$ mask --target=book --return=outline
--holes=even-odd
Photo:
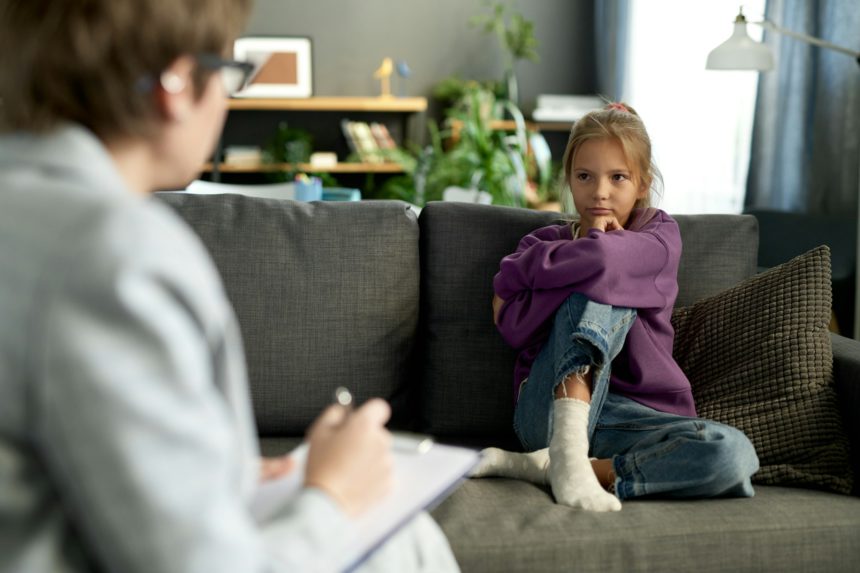
[[[386,125],[382,123],[374,122],[370,124],[370,130],[380,149],[388,150],[398,148],[392,137]]]
[[[531,116],[536,121],[574,122],[592,110],[601,109],[605,104],[603,100],[597,96],[573,95],[555,95],[539,94],[537,98],[537,105]]]
[[[242,167],[254,167],[259,166],[262,162],[262,152],[260,148],[256,146],[235,146],[228,146],[224,151],[224,164],[229,166]]]
[[[357,144],[350,129],[350,125],[351,121],[347,119],[342,119],[340,123],[341,125],[341,130],[343,134],[351,153],[358,155],[359,151]]]
[[[383,159],[380,151],[380,147],[374,137],[370,126],[366,122],[352,121],[344,118],[341,123],[343,133],[352,152],[356,154],[363,163],[382,163]]]
[[[476,450],[401,437],[395,435],[393,450],[395,486],[380,502],[353,519],[355,535],[346,545],[340,555],[332,556],[331,569],[337,571],[352,569],[363,561],[395,532],[410,521],[418,512],[434,507],[453,492],[480,460],[480,453]],[[290,454],[296,461],[296,468],[284,477],[261,484],[251,504],[251,511],[258,522],[264,522],[277,514],[280,508],[300,491],[304,478],[304,471],[307,454],[307,444],[302,444]]]
[[[369,125],[364,122],[351,122],[350,128],[356,140],[359,152],[363,157],[363,161],[371,163],[378,163],[382,162],[382,158],[379,152],[379,147],[371,132]]]

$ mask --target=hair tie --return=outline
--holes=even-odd
[[[630,113],[628,108],[622,103],[618,102],[612,102],[614,103],[609,103],[606,107],[607,110],[614,110],[623,112]]]

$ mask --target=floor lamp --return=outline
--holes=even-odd
[[[774,65],[773,53],[769,47],[753,40],[748,34],[746,29],[747,21],[741,10],[734,22],[734,31],[731,37],[711,51],[707,59],[706,68],[716,70],[745,70],[768,71],[773,69]],[[759,25],[768,30],[791,37],[806,43],[852,56],[860,66],[860,53],[811,36],[784,29],[766,19],[749,23]],[[855,307],[853,337],[860,341],[860,188],[858,188],[858,228],[856,240],[855,269]],[[860,186],[860,173],[858,173],[858,186]]]

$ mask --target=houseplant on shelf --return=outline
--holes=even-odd
[[[291,127],[285,122],[280,122],[274,134],[265,147],[262,154],[263,165],[279,167],[269,171],[269,178],[278,182],[292,181],[300,171],[299,164],[308,162],[312,149],[312,136],[305,130]]]
[[[453,187],[468,190],[483,191],[491,196],[493,204],[516,206],[525,206],[527,140],[524,119],[519,109],[507,100],[497,100],[491,91],[476,82],[464,82],[461,98],[445,112],[446,119],[441,130],[429,123],[431,144],[417,153],[416,161],[406,164],[402,163],[406,175],[388,180],[383,187],[383,196],[403,199],[420,206],[430,201],[441,200],[446,189]],[[492,121],[501,117],[503,109],[514,118],[514,134],[509,134],[492,126]]]
[[[309,132],[303,129],[290,127],[286,122],[280,122],[275,133],[263,150],[262,157],[263,164],[270,167],[267,171],[267,177],[270,181],[280,183],[294,181],[296,176],[302,173],[320,178],[325,186],[337,186],[337,181],[328,173],[315,172],[311,170],[302,170],[300,164],[308,164],[313,148],[313,137]]]

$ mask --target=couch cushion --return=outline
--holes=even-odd
[[[423,430],[438,435],[455,436],[460,439],[476,436],[486,439],[485,443],[511,447],[516,443],[511,426],[513,410],[511,391],[515,354],[502,339],[492,323],[492,278],[498,270],[500,260],[515,249],[520,238],[536,228],[558,222],[561,214],[493,206],[439,202],[427,204],[419,218],[421,233],[421,276],[422,310],[418,354],[421,358],[421,406]],[[677,216],[684,244],[679,274],[679,300],[686,304],[720,291],[753,274],[756,268],[757,228],[755,219],[750,216],[716,215]]]
[[[714,296],[674,312],[673,322],[676,332],[674,356],[691,381],[699,415],[737,427],[750,438],[760,458],[761,469],[753,478],[757,483],[816,486],[851,493],[852,481],[847,438],[843,430],[833,382],[831,339],[828,329],[831,309],[829,248],[820,247]]]
[[[448,538],[463,571],[549,572],[553,571],[602,572],[609,571],[710,572],[803,571],[855,572],[860,561],[860,499],[825,492],[758,485],[754,498],[686,501],[640,500],[626,502],[618,513],[591,513],[555,504],[548,490],[520,481],[491,478],[469,480],[432,512]]]
[[[678,223],[683,243],[683,248],[678,274],[679,293],[675,306],[680,307],[689,305],[701,299],[718,293],[753,275],[757,271],[758,224],[755,218],[749,215],[678,215],[674,217]]]
[[[421,317],[418,353],[421,357],[421,407],[423,431],[438,435],[473,435],[492,436],[501,440],[498,444],[507,445],[513,441],[511,388],[515,354],[499,335],[492,321],[492,278],[498,270],[501,258],[514,250],[519,239],[532,230],[555,222],[560,214],[520,209],[445,202],[427,204],[419,218],[421,233]]]
[[[417,219],[412,211],[401,202],[306,203],[244,197],[237,195],[192,195],[181,193],[163,193],[158,196],[178,211],[201,237],[214,258],[239,319],[245,345],[255,413],[261,435],[301,434],[326,404],[330,403],[336,386],[347,386],[359,401],[372,396],[393,397],[403,385],[418,318],[419,275]]]

